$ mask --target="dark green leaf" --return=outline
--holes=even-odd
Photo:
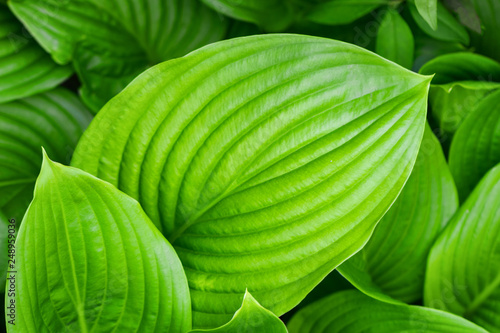
[[[471,320],[482,326],[493,333],[500,332],[500,262],[499,258],[500,240],[500,164],[488,172],[453,218],[432,249],[428,262],[425,290],[425,305],[455,313]]]
[[[500,0],[472,0],[481,23],[482,29],[481,35],[474,33],[472,35],[472,44],[477,50],[477,51],[490,57],[500,62],[500,45],[499,41],[500,21],[499,17],[500,13]]]
[[[192,328],[188,285],[181,264],[172,247],[154,226],[136,201],[119,191],[111,185],[75,168],[67,167],[51,161],[45,155],[41,171],[36,183],[34,198],[22,222],[16,243],[16,294],[5,299],[8,303],[16,301],[16,318],[15,325],[8,324],[9,333],[44,332],[162,332],[183,333]]]
[[[307,15],[307,19],[313,22],[331,25],[341,25],[350,23],[368,14],[372,11],[381,6],[389,3],[389,0],[325,0],[312,8]]]
[[[418,71],[424,64],[437,57],[446,54],[451,53],[462,52],[466,50],[464,46],[459,43],[455,42],[446,42],[438,41],[429,37],[425,35],[420,34],[415,36],[415,59],[413,67],[413,71]]]
[[[427,92],[430,79],[411,72],[359,47],[327,39],[294,35],[259,35],[216,43],[178,59],[163,63],[146,72],[103,109],[82,138],[72,164],[110,182],[141,202],[147,213],[175,247],[185,267],[191,289],[195,327],[216,327],[228,321],[241,303],[241,298],[246,288],[267,308],[279,316],[291,309],[332,270],[364,245],[376,224],[399,193],[413,166],[424,130]]]

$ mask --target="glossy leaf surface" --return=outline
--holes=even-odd
[[[405,332],[462,333],[476,332],[481,333],[487,333],[483,329],[462,318],[442,311],[417,306],[399,305],[391,304],[375,300],[355,290],[349,290],[334,294],[310,305],[297,313],[287,325],[290,333],[373,333],[388,332],[401,333]]]
[[[500,203],[500,165],[496,165],[481,181],[454,217],[434,246],[429,256],[425,292],[425,305],[452,312],[465,317],[475,322],[491,332],[500,332]]]
[[[34,198],[21,225],[16,243],[16,297],[7,297],[6,301],[16,300],[16,325],[8,325],[8,332],[84,332],[99,331],[136,332],[168,332],[183,333],[191,328],[191,317],[188,285],[180,262],[172,247],[154,226],[136,201],[119,191],[111,185],[75,168],[67,167],[51,161],[45,156],[41,171],[36,184]]]
[[[355,46],[327,39],[294,35],[265,35],[230,40],[210,45],[182,58],[163,63],[146,72],[102,110],[79,143],[72,164],[110,182],[141,202],[146,212],[172,243],[185,267],[191,290],[195,327],[216,327],[228,321],[239,306],[246,287],[268,309],[279,315],[291,309],[334,268],[362,247],[378,221],[396,198],[412,169],[424,130],[427,91],[430,79],[408,71],[374,54]]]
[[[352,283],[363,292],[375,298],[390,302],[397,300],[409,303],[420,300],[423,296],[423,289],[426,263],[428,254],[433,243],[455,211],[458,206],[458,198],[453,180],[439,143],[428,126],[427,126],[414,169],[409,179],[395,203],[378,224],[372,236],[366,246],[359,252],[339,267],[339,271]]]

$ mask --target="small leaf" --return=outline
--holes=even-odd
[[[287,333],[287,330],[283,322],[271,312],[260,305],[247,290],[243,298],[243,302],[240,308],[234,315],[230,322],[218,328],[205,330],[194,330],[189,333],[201,333],[205,332],[224,333],[249,332],[281,333]]]
[[[70,66],[58,66],[43,49],[39,47],[33,38],[25,31],[23,31],[23,27],[10,12],[6,6],[0,4],[0,103],[2,103],[26,97],[52,89],[68,78],[73,72]]]
[[[437,2],[437,29],[434,30],[419,13],[415,5],[408,3],[408,7],[413,18],[422,31],[429,35],[429,36],[438,40],[449,42],[459,42],[465,45],[468,45],[470,41],[469,36],[466,30],[454,17],[440,2]]]
[[[314,6],[307,15],[307,19],[313,22],[318,23],[332,25],[339,25],[348,24],[368,14],[379,7],[388,4],[389,0],[326,0]]]
[[[419,73],[426,75],[430,75],[435,74],[432,84],[444,84],[459,81],[496,81],[500,82],[500,63],[486,57],[476,54],[465,52],[457,52],[443,55],[431,60],[422,66]]]
[[[499,332],[500,320],[500,164],[486,174],[453,218],[434,246],[429,256],[425,287],[425,305],[444,310],[463,316],[492,332]]]
[[[0,193],[0,208],[10,218],[14,218],[20,222],[32,198],[35,181],[40,169],[42,158],[40,147],[44,146],[54,159],[61,162],[68,163],[75,147],[81,135],[91,120],[91,115],[74,94],[62,88],[57,88],[51,91],[0,105]]]
[[[500,162],[500,126],[500,90],[497,90],[483,99],[465,119],[457,131],[452,141],[450,149],[449,158],[450,169],[454,177],[461,202],[463,202],[474,188],[481,178],[485,175],[487,171]]]
[[[414,51],[414,41],[412,33],[408,25],[394,9],[389,9],[385,15],[378,29],[376,45],[376,53],[407,68],[411,68],[413,63]]]
[[[164,332],[183,333],[191,328],[189,292],[186,279],[181,264],[172,247],[154,226],[136,201],[119,191],[111,185],[75,168],[67,167],[50,161],[46,155],[36,184],[34,198],[22,222],[16,243],[16,296],[8,296],[6,302],[16,301],[16,325],[8,325],[8,332],[88,332],[92,331],[141,332]]]
[[[462,318],[445,312],[418,306],[396,305],[378,301],[367,296],[356,290],[347,290],[332,295],[312,304],[298,312],[287,325],[290,333],[367,333],[389,332],[393,333],[414,332],[439,333],[466,333],[470,332],[487,333],[485,330]]]
[[[159,65],[145,72],[107,105],[92,123],[80,142],[72,164],[108,181],[141,202],[146,212],[172,243],[185,267],[191,290],[195,328],[213,328],[227,322],[239,306],[246,287],[268,309],[278,316],[290,310],[331,271],[365,244],[377,222],[396,198],[412,169],[424,129],[429,77],[420,76],[359,47],[323,38],[294,35],[259,35],[215,43],[183,57]]]
[[[196,0],[153,0],[149,1],[135,0],[73,0],[69,1],[49,0],[11,0],[8,4],[18,18],[22,21],[37,40],[53,57],[60,65],[72,62],[82,83],[81,94],[84,101],[93,111],[97,111],[111,98],[119,92],[137,75],[149,66],[165,60],[181,56],[197,48],[222,38],[226,30],[226,23],[214,12]],[[191,25],[186,22],[196,22]]]
[[[378,224],[372,236],[365,247],[354,256],[341,265],[338,269],[347,279],[363,292],[377,299],[389,302],[401,301],[410,303],[420,300],[423,295],[424,279],[427,256],[433,243],[455,211],[458,206],[458,198],[451,174],[439,143],[427,125],[417,160],[409,179],[395,203]]]
[[[438,23],[437,16],[437,5],[438,1],[436,0],[415,0],[415,5],[418,12],[421,16],[429,25],[432,29],[433,30],[437,30]]]

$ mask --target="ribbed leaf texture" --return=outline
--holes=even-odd
[[[73,71],[70,66],[61,66],[56,64],[50,57],[23,28],[22,24],[18,21],[5,5],[0,3],[0,103],[2,103],[26,97],[49,90],[55,87],[70,76]]]
[[[45,332],[168,332],[183,333],[191,329],[191,317],[188,284],[180,262],[172,247],[150,221],[138,203],[109,184],[77,169],[63,166],[50,160],[45,156],[40,175],[37,180],[34,198],[21,225],[16,243],[16,297],[7,297],[6,302],[16,301],[16,325],[8,325],[8,333]]]
[[[355,46],[327,39],[294,35],[265,35],[230,40],[210,45],[179,59],[163,63],[146,72],[102,110],[80,142],[72,164],[110,182],[141,202],[146,212],[174,246],[185,267],[191,290],[195,327],[216,327],[228,321],[239,307],[246,288],[267,308],[279,316],[294,307],[324,276],[363,246],[378,221],[396,198],[412,169],[424,130],[427,92],[430,79],[408,71],[382,58]]]
[[[49,0],[13,0],[8,3],[11,8],[45,49],[50,53],[58,63],[65,64],[72,61],[83,85],[81,91],[83,99],[92,110],[97,111],[111,98],[123,89],[132,79],[149,66],[165,60],[181,56],[197,48],[220,39],[224,36],[226,29],[226,22],[214,12],[196,0],[155,0],[151,1],[131,0],[73,0],[69,1]]]
[[[422,299],[426,264],[429,251],[435,240],[458,207],[458,197],[452,177],[439,143],[428,126],[427,126],[414,169],[402,192],[394,204],[377,226],[372,237],[363,249],[339,267],[339,271],[352,283],[365,293],[375,298],[390,302],[397,300],[408,303],[414,302]]]
[[[287,325],[290,333],[378,333],[382,332],[401,333],[415,332],[444,333],[470,333],[474,332],[481,333],[486,333],[487,331],[460,317],[441,311],[417,306],[399,305],[391,304],[375,300],[355,290],[349,290],[334,294],[312,304],[297,313]]]
[[[491,332],[500,332],[500,190],[500,164],[488,172],[453,218],[434,246],[429,257],[425,289],[425,305],[455,313],[471,320],[482,326]]]

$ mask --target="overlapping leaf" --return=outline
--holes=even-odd
[[[500,30],[500,22],[499,18],[500,8],[500,0],[471,0],[479,17],[481,25],[481,34],[473,34],[472,45],[474,45],[479,52],[488,56],[500,62],[500,44],[498,41],[498,33]]]
[[[381,302],[364,295],[358,291],[350,290],[334,294],[310,305],[297,313],[287,325],[290,333],[369,333],[392,332],[397,333],[402,332],[465,333],[471,332],[486,333],[485,330],[462,318],[445,312],[417,306],[397,305]]]
[[[496,165],[482,180],[454,217],[434,246],[429,257],[425,289],[425,305],[449,311],[465,317],[484,327],[491,332],[500,332],[500,199],[500,165]]]
[[[481,178],[485,175],[487,171],[500,162],[500,90],[497,90],[483,99],[465,119],[453,138],[450,149],[449,158],[450,169],[455,180],[460,199],[463,202],[474,188]]]
[[[26,97],[54,88],[71,75],[72,71],[71,66],[58,66],[50,57],[23,28],[22,24],[11,14],[7,7],[0,3],[0,103]]]
[[[21,221],[25,211],[32,198],[35,180],[39,172],[42,159],[41,146],[45,147],[47,151],[57,161],[69,163],[73,151],[81,135],[91,119],[91,115],[74,94],[61,88],[57,88],[54,90],[16,101],[0,104],[0,208],[8,217]]]
[[[390,2],[386,0],[324,0],[312,8],[307,14],[307,19],[313,22],[332,25],[341,25],[350,23],[366,15],[377,8]]]
[[[65,64],[72,61],[83,85],[81,90],[82,96],[87,105],[96,111],[106,102],[125,87],[133,78],[149,66],[168,59],[181,56],[201,46],[219,40],[225,33],[226,23],[214,12],[196,0],[160,0],[148,1],[130,0],[124,1],[76,0],[68,1],[46,0],[14,0],[9,2],[11,8],[45,49],[50,53],[58,63]]]
[[[352,283],[365,293],[378,299],[390,302],[397,300],[409,303],[414,302],[422,298],[426,263],[429,251],[436,238],[454,213],[458,205],[458,198],[451,174],[438,141],[427,126],[417,160],[416,164],[409,179],[395,203],[378,224],[372,236],[366,246],[359,252],[339,267],[339,271]]]
[[[190,285],[196,327],[215,327],[228,321],[240,305],[243,293],[247,287],[264,306],[279,315],[291,309],[330,271],[362,247],[378,221],[397,196],[412,169],[424,128],[427,90],[430,78],[417,75],[358,47],[326,39],[293,35],[265,35],[235,39],[210,45],[182,58],[161,64],[146,72],[102,110],[80,142],[72,164],[110,182],[141,202],[146,212],[174,246],[185,268]]]
[[[17,255],[16,296],[6,298],[16,300],[16,325],[8,325],[8,332],[78,332],[103,331],[130,332],[165,332],[182,333],[191,329],[191,317],[188,285],[181,264],[172,247],[154,226],[136,201],[119,191],[111,185],[77,169],[63,166],[50,160],[45,156],[40,175],[37,180],[34,198],[21,225],[16,243]]]
[[[422,17],[429,25],[433,30],[437,30],[437,5],[438,1],[436,0],[415,0],[415,5],[418,12]]]

